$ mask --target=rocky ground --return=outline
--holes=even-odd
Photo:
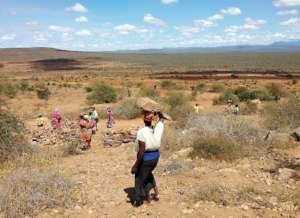
[[[121,217],[202,217],[216,218],[243,217],[300,217],[300,210],[292,204],[288,196],[299,191],[300,184],[299,177],[300,147],[292,150],[287,150],[284,154],[280,151],[252,159],[244,159],[237,162],[230,163],[202,160],[190,160],[189,155],[189,149],[182,149],[170,155],[163,154],[155,173],[160,191],[160,201],[144,205],[139,208],[132,207],[130,201],[133,185],[133,177],[130,173],[130,169],[135,159],[135,153],[131,142],[119,146],[103,147],[104,136],[110,134],[104,134],[107,130],[99,131],[93,141],[93,146],[91,150],[84,154],[66,157],[58,166],[62,171],[71,176],[80,188],[80,194],[77,203],[70,209],[57,208],[43,212],[39,217]],[[115,131],[124,130],[125,123],[121,122],[116,124]],[[134,129],[141,125],[140,121],[131,121],[130,125]]]

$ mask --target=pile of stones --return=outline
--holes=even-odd
[[[114,130],[110,130],[105,132],[104,135],[104,143],[103,143],[105,147],[117,147],[123,144],[134,143],[136,139],[137,131],[137,129],[130,129],[126,130],[118,130],[120,131]]]

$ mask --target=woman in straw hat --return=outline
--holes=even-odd
[[[133,174],[135,174],[135,193],[134,206],[138,206],[142,205],[144,200],[151,202],[150,193],[151,189],[154,189],[154,200],[159,200],[158,191],[156,183],[154,176],[152,172],[156,167],[158,163],[160,155],[160,151],[159,151],[162,135],[164,130],[164,126],[163,122],[164,118],[160,112],[155,112],[143,107],[142,115],[145,126],[138,131],[137,136],[137,145],[136,149],[137,153],[137,159],[132,167],[131,172]],[[156,121],[157,123],[155,127],[152,126],[153,121]],[[149,103],[146,107],[149,108]]]

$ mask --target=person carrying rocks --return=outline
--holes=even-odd
[[[137,158],[133,166],[132,165],[131,173],[135,175],[135,184],[134,188],[135,192],[135,197],[133,203],[133,205],[137,207],[143,204],[145,199],[149,204],[151,200],[150,190],[154,189],[154,193],[153,200],[159,200],[158,190],[156,182],[154,177],[153,172],[157,165],[160,157],[160,152],[159,150],[164,129],[164,120],[167,116],[160,112],[160,109],[157,104],[153,104],[153,102],[149,102],[142,105],[142,116],[145,126],[139,130],[137,134],[136,145]],[[157,125],[153,126],[154,122]]]
[[[87,115],[85,114],[80,114],[79,124],[80,130],[80,131],[81,149],[84,150],[90,149],[91,148],[92,132],[92,131],[89,125],[89,120]]]

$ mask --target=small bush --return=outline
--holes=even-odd
[[[297,96],[291,96],[285,101],[277,103],[273,102],[265,106],[263,110],[262,114],[264,121],[265,126],[270,129],[272,130],[283,129],[291,129],[296,128],[300,126],[300,98]]]
[[[211,86],[209,91],[215,93],[219,93],[224,91],[225,90],[225,86],[223,84],[217,83],[213,83]]]
[[[137,99],[133,98],[128,98],[130,99],[126,99],[121,102],[113,109],[115,117],[121,119],[134,119],[140,116],[140,109],[138,105],[137,104]]]
[[[0,161],[4,161],[9,159],[13,159],[25,153],[29,153],[33,151],[32,150],[31,146],[27,143],[25,138],[23,134],[24,128],[24,124],[13,114],[7,111],[1,110],[0,108]]]
[[[117,93],[115,89],[112,86],[102,83],[99,84],[97,84],[91,89],[93,89],[89,96],[88,94],[87,101],[91,104],[110,103],[115,102],[117,99]]]
[[[266,87],[265,87],[269,94],[269,95],[273,97],[273,100],[280,100],[280,98],[286,96],[286,93],[280,85],[273,83],[266,85]]]
[[[92,92],[93,91],[92,87],[85,87],[85,91],[88,93]]]
[[[43,87],[45,88],[41,87],[36,89],[36,93],[38,98],[44,100],[49,100],[51,93],[49,89],[45,87]]]
[[[81,152],[80,148],[81,142],[80,138],[79,137],[75,137],[74,139],[67,140],[64,144],[63,156],[74,155],[80,154]]]
[[[62,176],[60,173],[47,170],[47,171],[34,170],[25,168],[23,169],[19,169],[15,171],[8,177],[0,194],[0,208],[6,218],[17,218],[36,215],[40,211],[46,209],[58,207],[67,207],[71,206],[74,200],[73,192],[72,188],[73,186],[72,182]]]
[[[159,91],[154,88],[146,86],[142,86],[140,89],[139,94],[142,97],[149,97],[155,99],[159,97]]]
[[[267,90],[256,90],[256,95],[257,99],[258,99],[262,101],[269,101],[273,100],[273,98],[269,93]]]
[[[227,90],[226,92],[222,94],[218,97],[213,99],[213,104],[216,105],[222,105],[227,103],[228,99],[232,99],[234,104],[238,103],[239,101],[238,95],[237,97],[231,90]]]
[[[22,92],[29,91],[30,90],[30,86],[28,82],[26,81],[21,81],[19,87],[19,88]]]
[[[162,88],[167,89],[175,89],[177,86],[178,85],[174,82],[169,80],[165,80],[163,81],[162,81],[160,85],[161,85]]]
[[[238,88],[234,90],[234,94],[238,96],[238,97],[241,102],[245,102],[251,100],[257,99],[256,92],[252,90],[248,90],[246,87],[238,87]]]
[[[187,131],[187,135],[191,140],[187,140],[188,146],[192,146],[194,150],[192,154],[193,157],[199,157],[229,161],[257,154],[259,152],[263,152],[265,144],[264,137],[266,131],[253,126],[245,120],[240,117],[235,116],[225,117],[221,114],[212,114],[206,114],[190,117],[186,125],[190,130]]]

